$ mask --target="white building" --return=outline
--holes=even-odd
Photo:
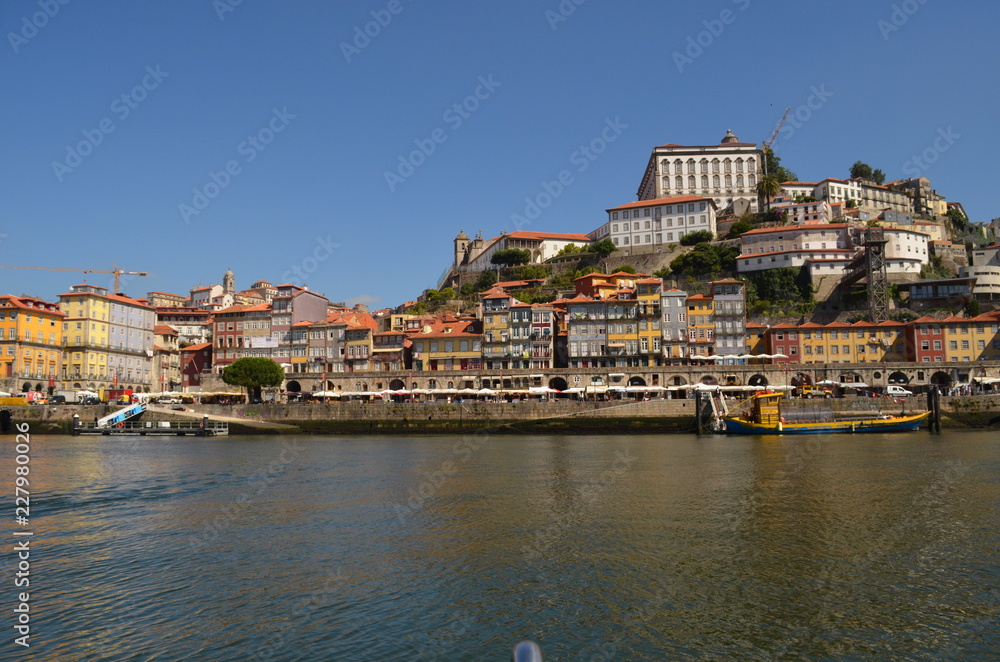
[[[833,215],[830,204],[825,200],[811,202],[795,203],[789,199],[771,203],[771,209],[788,213],[788,222],[792,224],[801,224],[813,221],[822,222],[832,221]]]
[[[737,260],[737,267],[740,272],[758,271],[777,268],[798,267],[810,261],[832,260],[838,262],[851,259],[856,252],[849,237],[849,224],[810,223],[774,228],[761,228],[744,232],[741,236],[741,254]]]
[[[992,244],[983,248],[974,250],[972,256],[973,266],[961,267],[958,275],[963,278],[977,278],[973,289],[973,293],[977,299],[988,300],[1000,300],[1000,244]]]
[[[884,236],[887,242],[885,252],[887,273],[920,273],[922,266],[929,263],[929,236],[923,232],[899,227],[886,227],[884,231]]]
[[[594,240],[594,234],[533,232],[525,231],[517,231],[484,241],[479,239],[479,245],[472,250],[473,244],[463,232],[456,238],[455,255],[455,269],[463,271],[483,271],[497,268],[491,261],[493,255],[498,251],[513,248],[526,251],[530,254],[532,263],[540,263],[558,254],[562,249],[571,244],[583,248]]]
[[[743,203],[735,207],[746,207],[753,211],[757,211],[757,196],[755,187],[761,175],[762,154],[756,143],[743,143],[728,130],[721,143],[714,145],[690,146],[667,144],[654,147],[638,189],[637,196],[640,201],[679,196],[700,196],[712,199],[719,210],[727,210],[739,201]]]
[[[714,239],[716,232],[716,208],[713,199],[695,196],[680,196],[667,198],[637,201],[606,210],[608,215],[607,234],[619,249],[643,252],[655,252],[665,244],[677,243],[683,235],[704,230],[710,232]]]

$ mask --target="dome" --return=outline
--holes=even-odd
[[[468,242],[469,238],[464,232],[464,230],[460,230],[459,234],[456,236],[456,240],[464,240]]]
[[[727,132],[723,139],[722,138],[721,144],[732,143],[736,143],[740,140],[730,131],[732,130],[727,129]]]

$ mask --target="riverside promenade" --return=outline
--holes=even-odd
[[[229,422],[231,434],[417,434],[462,433],[485,429],[501,434],[600,434],[693,432],[696,428],[695,399],[654,399],[646,401],[619,400],[595,401],[564,400],[507,402],[418,403],[370,402],[351,401],[321,404],[191,405],[183,412],[153,406],[142,420],[208,419]],[[1000,395],[941,396],[942,426],[954,429],[988,427],[1000,417]],[[30,422],[35,433],[68,433],[74,412],[83,420],[92,420],[116,408],[103,406],[9,406],[14,422]],[[788,400],[788,406],[813,406],[820,403],[838,410],[865,410],[879,408],[888,413],[920,411],[927,407],[926,395],[904,398],[868,398],[852,396],[825,400]],[[731,398],[730,407],[740,400]]]

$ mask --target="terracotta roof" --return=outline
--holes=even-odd
[[[198,351],[212,347],[212,343],[206,343],[208,342],[185,347],[180,349],[181,352]]]
[[[505,235],[509,238],[522,239],[533,239],[542,240],[551,239],[560,240],[581,241],[589,243],[590,239],[587,235],[578,233],[561,233],[539,232],[517,231]]]
[[[177,331],[172,327],[168,325],[155,325],[153,330],[155,334],[164,335],[177,335]]]
[[[65,312],[59,310],[58,304],[54,303],[46,302],[42,300],[29,297],[21,297],[13,295],[4,295],[0,298],[8,299],[14,307],[28,311],[37,312],[41,312],[57,316],[66,316]],[[43,303],[44,307],[37,307],[36,303]]]
[[[817,253],[854,253],[854,249],[835,249],[828,248],[826,249],[802,249],[756,253],[740,254],[736,259],[747,259],[755,257],[762,257],[783,254],[787,254],[804,253],[808,254]],[[820,261],[820,259],[816,259],[812,261]]]
[[[821,223],[815,223],[799,225],[788,225],[775,228],[758,228],[746,231],[741,236],[777,233],[794,231],[801,228],[806,227],[813,229],[820,226],[824,229],[844,229],[851,227],[846,223]]]
[[[705,197],[688,195],[684,196],[637,201],[629,203],[612,208],[606,209],[607,212],[629,209],[690,202],[699,201],[706,201],[711,199]]]

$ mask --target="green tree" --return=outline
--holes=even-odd
[[[486,290],[493,286],[495,283],[499,281],[499,276],[497,270],[484,270],[474,284],[474,292],[481,292]]]
[[[284,372],[280,365],[271,359],[260,357],[246,357],[237,360],[223,370],[222,377],[225,383],[231,385],[245,387],[251,400],[261,400],[261,387],[273,387],[280,386],[284,378]]]
[[[880,169],[876,169],[872,171],[872,179],[876,184],[880,185],[884,184],[886,177],[885,173]]]
[[[873,171],[870,165],[859,160],[852,165],[850,169],[850,176],[852,179],[859,178],[866,180],[872,180]]]
[[[764,149],[764,167],[762,171],[767,176],[775,176],[779,182],[794,181],[798,180],[797,175],[792,171],[780,165],[781,159],[775,155],[771,149]]]
[[[491,256],[491,263],[500,266],[512,267],[519,265],[526,264],[531,260],[531,254],[527,251],[515,248],[508,248],[497,251]]]
[[[557,254],[557,256],[561,256],[578,254],[584,252],[585,248],[578,246],[574,243],[570,243],[562,248]]]
[[[727,238],[735,238],[752,229],[753,227],[751,223],[743,220],[738,220],[730,228]]]
[[[713,241],[714,237],[710,230],[700,230],[683,235],[680,239],[680,244],[683,246],[693,246],[701,243]]]
[[[630,265],[622,265],[616,269],[616,272],[621,272],[633,274],[637,273],[636,269]]]
[[[592,243],[587,247],[588,252],[597,254],[600,259],[604,259],[617,250],[617,246],[609,239],[605,239]]]
[[[853,199],[847,199],[845,204],[846,208],[851,209],[853,209],[857,207],[857,203],[858,202]]]
[[[769,174],[762,177],[756,186],[759,203],[758,209],[770,208],[770,200],[776,196],[781,192],[781,182],[775,174]]]

